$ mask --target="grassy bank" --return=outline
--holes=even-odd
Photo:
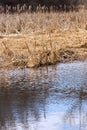
[[[63,62],[79,60],[83,60],[87,59],[87,11],[85,10],[81,10],[80,12],[58,13],[40,13],[29,14],[27,13],[10,15],[12,14],[0,14],[0,68],[12,68],[10,67],[17,68],[32,67],[36,67],[44,65],[54,64],[58,62]]]

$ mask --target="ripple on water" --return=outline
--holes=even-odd
[[[11,129],[18,130],[47,130],[48,128],[51,130],[86,130],[87,128],[87,62],[75,62],[73,63],[68,63],[55,65],[47,67],[44,67],[36,69],[35,69],[13,70],[0,72],[0,130],[13,130]]]

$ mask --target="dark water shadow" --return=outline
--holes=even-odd
[[[85,130],[87,127],[87,62],[81,63],[82,62],[79,63],[61,64],[57,66],[43,67],[44,68],[35,69],[15,70],[16,71],[10,70],[12,71],[2,72],[0,74],[0,130],[46,130],[49,126],[50,130],[59,130],[57,129],[64,130]]]

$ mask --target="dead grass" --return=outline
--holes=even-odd
[[[47,13],[39,13],[41,12],[35,13],[25,13],[17,14],[19,13],[11,14],[0,14],[0,33],[3,34],[12,34],[12,33],[16,34],[20,33],[25,34],[30,34],[32,36],[33,33],[35,32],[37,35],[43,33],[47,33],[52,32],[50,33],[54,32],[66,30],[74,30],[83,29],[87,30],[87,10],[81,10],[78,12],[71,12],[65,13],[67,12],[63,12],[59,13],[61,12],[53,13],[55,12]]]
[[[79,12],[59,13],[36,13],[30,14],[26,13],[20,14],[12,14],[14,15],[9,14],[5,15],[6,14],[0,14],[0,67],[13,67],[17,68],[32,67],[37,67],[43,65],[55,64],[57,62],[62,62],[78,60],[82,60],[87,59],[87,28],[86,30],[87,24],[87,11],[85,10]]]

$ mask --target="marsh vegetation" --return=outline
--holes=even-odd
[[[10,67],[12,66],[17,68],[34,67],[40,66],[43,65],[55,64],[57,62],[61,62],[79,60],[83,60],[87,58],[87,10],[83,8],[81,8],[78,12],[74,11],[66,12],[44,12],[46,13],[38,12],[30,13],[26,12],[22,13],[16,13],[12,14],[8,13],[7,14],[1,13],[0,16],[0,63],[1,61],[0,67]]]
[[[50,125],[50,130],[86,130],[87,126],[87,89],[87,26],[87,10],[86,6],[82,5],[77,7],[64,5],[58,7],[57,9],[55,6],[46,6],[41,5],[33,6],[28,6],[28,10],[26,5],[21,6],[17,5],[13,6],[11,1],[7,0],[11,2],[6,6],[2,4],[0,7],[0,130],[47,130]],[[2,3],[7,2],[3,0]],[[14,1],[18,3],[18,0]],[[54,2],[58,1],[60,0],[55,0]],[[63,3],[65,0],[61,0]],[[78,0],[71,0],[76,1]]]

